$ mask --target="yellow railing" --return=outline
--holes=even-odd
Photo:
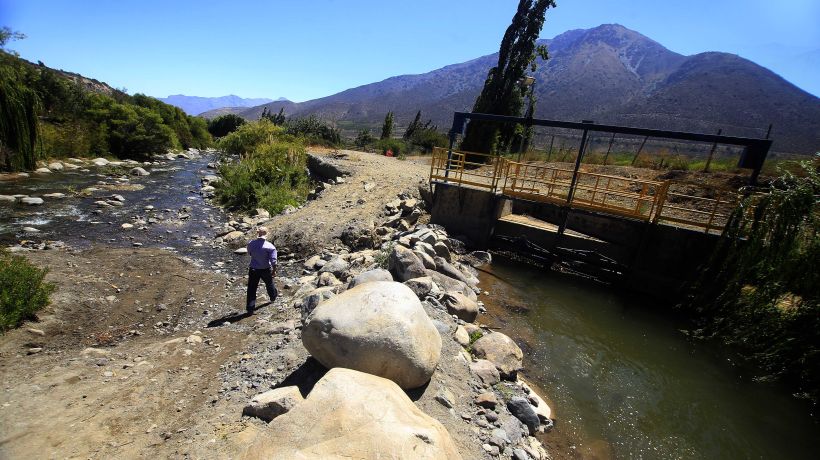
[[[500,175],[499,169],[503,159],[494,155],[459,151],[453,150],[448,161],[448,150],[436,147],[433,151],[431,166],[430,180],[459,184],[488,189],[495,192]]]
[[[724,194],[710,198],[669,191],[672,183],[579,171],[572,198],[568,201],[574,170],[554,166],[512,161],[499,156],[435,148],[431,160],[430,180],[487,189],[492,192],[533,201],[546,202],[613,214],[655,223],[664,223],[706,231],[720,231],[724,228],[731,211],[737,203],[736,195]]]
[[[672,223],[687,227],[694,227],[698,229],[702,229],[706,232],[715,231],[722,231],[726,224],[730,214],[738,202],[738,195],[729,193],[717,194],[714,198],[702,197],[680,193],[668,192],[669,184],[667,183],[663,192],[663,198],[659,203],[659,207],[654,218],[655,223]]]
[[[572,199],[570,204],[574,207],[606,212],[649,221],[652,217],[657,206],[663,182],[629,178],[579,171]],[[504,170],[505,177],[502,194],[540,201],[546,201],[561,204],[567,204],[573,174],[573,170],[556,167],[507,161]]]

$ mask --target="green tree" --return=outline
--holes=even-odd
[[[230,133],[235,131],[246,122],[244,118],[234,114],[226,114],[209,121],[207,128],[211,135],[221,138]]]
[[[526,88],[521,84],[528,68],[533,72],[536,70],[536,58],[548,59],[545,46],[536,46],[536,41],[544,23],[546,10],[555,6],[554,0],[520,0],[517,11],[501,42],[497,65],[490,70],[484,85],[473,107],[473,112],[512,116],[520,116]],[[516,126],[489,122],[471,121],[468,126],[466,134],[461,146],[465,150],[486,153],[496,152],[509,146],[516,130]]]
[[[420,127],[421,111],[419,110],[416,115],[414,119],[408,126],[403,136],[403,140],[410,140]]]
[[[374,142],[375,138],[368,129],[363,129],[358,132],[354,142],[357,147],[362,148]]]
[[[380,139],[390,139],[392,136],[394,118],[392,110],[386,114],[382,127]]]
[[[24,67],[14,53],[7,53],[4,46],[10,41],[25,38],[23,34],[13,31],[7,27],[1,27],[0,32],[0,88],[0,158],[6,170],[34,169],[36,163],[35,158],[35,148],[37,140],[38,124],[37,112],[40,106],[40,101],[37,93],[27,86],[24,80],[26,75]]]

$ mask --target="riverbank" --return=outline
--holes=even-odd
[[[33,263],[51,269],[47,279],[58,285],[51,304],[39,318],[0,338],[0,366],[3,386],[1,451],[10,458],[64,456],[233,458],[269,429],[261,419],[241,416],[253,396],[314,370],[301,340],[303,312],[314,290],[342,291],[351,277],[385,261],[380,245],[415,247],[414,224],[423,232],[425,219],[418,189],[428,171],[424,165],[355,152],[325,153],[320,156],[344,170],[342,175],[328,179],[304,207],[270,218],[209,214],[210,218],[197,215],[202,186],[182,194],[196,198],[187,223],[168,234],[170,222],[148,222],[144,192],[151,189],[134,190],[124,201],[134,215],[117,214],[120,207],[103,208],[111,232],[128,235],[138,229],[139,238],[96,241],[80,237],[87,227],[66,225],[58,230],[66,244],[59,249],[24,251],[27,245],[20,246]],[[408,393],[422,412],[443,424],[463,458],[510,457],[518,448],[528,459],[545,456],[528,429],[506,409],[506,401],[517,395],[526,396],[526,390],[515,381],[495,383],[490,371],[489,384],[471,371],[471,359],[455,336],[470,348],[445,305],[435,305],[428,292],[419,300],[442,338],[441,358],[429,384]],[[249,236],[245,233],[258,223],[269,226],[281,251],[278,299],[249,318],[243,315],[245,257],[233,252]],[[453,268],[468,280],[471,269],[458,263],[460,246],[438,230],[438,241],[452,251]],[[348,269],[332,276],[313,274],[336,258],[347,263]],[[164,233],[175,237],[152,241],[150,236]],[[126,231],[121,224],[142,221],[133,228]],[[208,175],[204,166],[195,179]],[[88,248],[72,243],[87,240]],[[231,220],[233,230],[223,234]]]

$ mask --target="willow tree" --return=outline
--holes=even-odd
[[[699,318],[698,336],[715,338],[733,347],[767,379],[784,378],[800,386],[799,394],[816,402],[820,401],[820,205],[820,152],[812,163],[804,161],[802,174],[798,176],[787,174],[774,182],[768,193],[747,197],[732,214],[710,262],[701,272],[700,279],[693,287],[691,296],[684,305]]]
[[[536,57],[547,59],[546,47],[535,44],[544,23],[546,10],[555,6],[554,0],[520,0],[517,11],[505,33],[500,46],[497,65],[490,69],[482,90],[473,107],[473,112],[512,116],[520,116],[527,88],[522,83],[528,69],[533,73],[536,69]],[[476,152],[489,153],[505,149],[509,145],[516,131],[516,126],[490,122],[472,121],[468,126],[466,134],[461,146],[465,150]]]
[[[39,102],[36,92],[25,84],[22,65],[16,55],[7,53],[4,49],[6,43],[11,40],[25,38],[22,34],[12,31],[5,26],[0,31],[0,156],[3,160],[3,168],[9,170],[34,169],[36,165],[35,156],[35,148],[37,137],[37,113]]]

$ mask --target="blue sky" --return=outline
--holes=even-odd
[[[25,33],[29,38],[9,45],[24,58],[96,78],[114,86],[159,97],[175,94],[210,96],[237,94],[244,97],[284,97],[301,102],[396,75],[423,72],[495,52],[519,1],[515,0],[426,1],[286,0],[275,1],[109,0],[0,0],[0,24]],[[549,38],[570,29],[594,27],[603,23],[621,23],[684,55],[715,50],[735,53],[765,65],[807,91],[820,96],[820,0],[722,0],[675,2],[659,0],[557,0],[558,8],[548,11],[542,37]]]

